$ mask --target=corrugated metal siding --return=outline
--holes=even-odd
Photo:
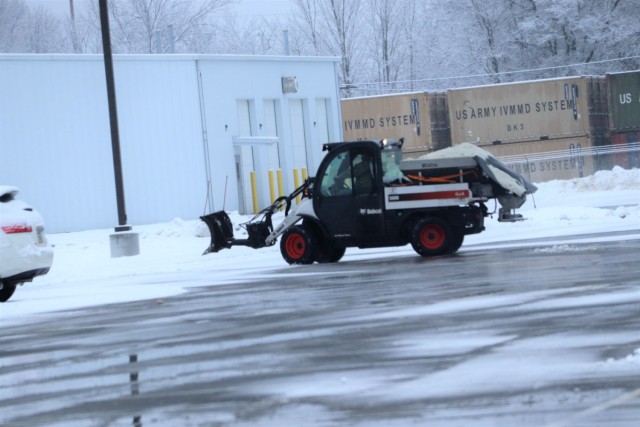
[[[448,108],[448,98],[446,93],[436,93],[431,95],[429,99],[430,103],[431,124],[432,128],[431,132],[432,138],[432,149],[435,150],[443,149],[451,146],[451,135],[450,120]]]
[[[598,77],[587,78],[589,122],[590,127],[589,134],[593,146],[598,147],[610,144],[610,139],[608,121],[608,117],[607,84],[606,79]]]
[[[196,206],[204,206],[206,187],[196,72],[193,61],[184,60],[159,63],[142,61],[118,61],[115,67],[117,97],[127,101],[118,103],[121,147],[128,217],[137,223],[149,223],[167,221],[176,217],[185,218],[192,217]]]
[[[236,99],[252,99],[259,108],[256,117],[263,117],[263,99],[278,100],[288,118],[288,95],[282,95],[281,76],[296,75],[301,86],[295,98],[304,99],[327,98],[334,106],[330,123],[340,124],[335,58],[198,56],[186,55],[148,56],[115,56],[114,65],[128,224],[133,225],[167,221],[174,218],[195,219],[204,212],[207,191],[203,138],[197,71],[202,73],[202,94],[213,189],[213,209],[222,209],[226,191],[226,210],[236,210],[238,206],[232,137],[238,135]],[[22,196],[42,212],[50,233],[117,226],[117,211],[103,59],[101,55],[0,55],[0,182],[18,186],[22,191]],[[291,151],[291,133],[280,120],[278,124],[284,153]],[[341,132],[338,124],[330,133],[340,139]],[[309,169],[314,171],[321,158],[318,154]],[[284,157],[282,167],[287,168],[294,162]],[[313,140],[319,152],[321,144]]]
[[[230,141],[232,137],[239,135],[236,110],[236,100],[254,100],[255,118],[264,118],[264,99],[276,100],[276,118],[280,148],[280,166],[283,172],[285,194],[289,194],[293,189],[292,168],[301,166],[295,160],[293,147],[296,143],[291,126],[290,100],[307,100],[311,120],[305,121],[307,127],[317,120],[314,98],[327,98],[334,107],[329,110],[333,116],[328,123],[335,124],[329,134],[338,141],[343,136],[340,127],[340,102],[337,91],[338,83],[334,60],[323,58],[280,57],[273,60],[258,57],[253,63],[242,58],[227,57],[221,61],[203,59],[199,61],[203,84],[203,95],[206,102],[206,120],[209,133],[209,151],[211,159],[214,191],[214,205],[216,209],[236,210],[238,206],[238,195],[234,157],[234,148]],[[307,128],[305,135],[311,140],[307,143],[314,148],[307,153],[309,175],[313,175],[322,158],[321,143],[315,132]],[[297,93],[283,94],[281,78],[285,76],[296,76],[299,86]],[[267,126],[258,127],[263,120],[258,119],[252,136],[270,136]],[[256,171],[258,179],[266,180],[269,172],[265,169]],[[266,202],[269,197],[262,197]],[[223,161],[219,159],[232,159]]]
[[[635,130],[640,130],[640,71],[608,74],[606,76],[608,82],[609,94],[610,130],[617,132],[623,132]]]
[[[22,192],[21,196],[35,206],[43,215],[50,229],[66,231],[96,227],[106,227],[117,223],[115,195],[104,70],[97,61],[80,61],[60,60],[48,63],[25,60],[10,60],[0,62],[0,181],[18,186]]]

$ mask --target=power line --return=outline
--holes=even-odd
[[[571,64],[559,66],[535,68],[522,70],[500,72],[491,74],[489,73],[447,77],[441,77],[425,79],[407,80],[401,80],[386,82],[375,82],[357,83],[356,86],[392,85],[393,84],[419,83],[441,81],[455,79],[465,79],[485,77],[490,77],[498,75],[505,75],[553,70],[579,66],[600,64],[635,59],[640,59],[640,55],[634,56],[582,63]]]

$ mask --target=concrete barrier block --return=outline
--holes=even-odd
[[[110,235],[110,241],[111,257],[113,258],[125,256],[134,256],[139,254],[139,237],[138,233],[130,232],[118,232]]]

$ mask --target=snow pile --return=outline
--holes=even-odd
[[[555,180],[548,183],[556,185],[566,192],[572,192],[577,191],[584,192],[597,190],[600,191],[623,190],[634,190],[640,192],[640,170],[637,169],[627,170],[615,165],[611,171],[598,171],[593,175],[582,178],[575,178],[570,180],[562,181]]]
[[[142,238],[156,237],[165,238],[178,238],[186,236],[192,236],[201,237],[208,236],[208,232],[206,226],[203,222],[201,227],[199,222],[186,221],[180,218],[174,218],[171,222],[167,223],[163,228],[154,228],[142,231],[139,236]]]
[[[640,208],[640,206],[636,205],[637,206],[620,206],[615,209],[614,214],[616,216],[620,218],[626,218],[627,216],[638,215],[638,212]]]
[[[599,171],[592,176],[567,180],[554,180],[536,184],[538,191],[532,196],[528,196],[527,206],[531,208],[549,206],[594,207],[600,208],[605,207],[612,209],[621,208],[617,215],[621,217],[637,214],[637,206],[640,205],[640,169],[626,170],[616,166],[613,170]]]

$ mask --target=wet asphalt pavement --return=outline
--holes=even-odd
[[[408,251],[382,259],[349,261],[328,265],[286,267],[261,281],[197,288],[175,298],[110,305],[53,314],[47,322],[3,328],[0,349],[0,426],[562,426],[639,426],[640,422],[640,239],[603,243],[573,243],[553,246],[542,241],[524,249],[465,247],[455,256],[424,259]]]

